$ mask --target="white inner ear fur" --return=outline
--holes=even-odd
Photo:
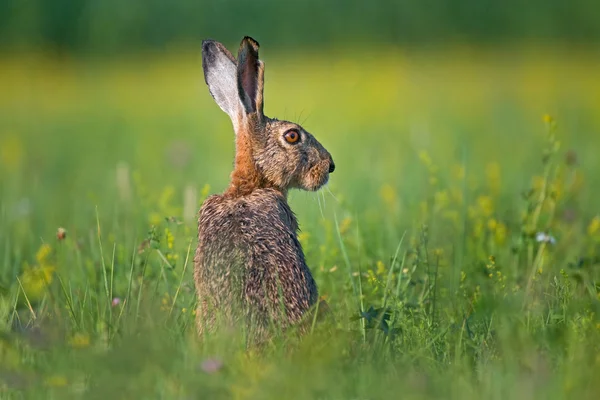
[[[206,72],[206,79],[210,92],[218,106],[231,118],[236,134],[239,124],[239,112],[242,106],[238,93],[237,82],[237,66],[224,54],[218,52],[215,55],[214,62],[209,65]]]

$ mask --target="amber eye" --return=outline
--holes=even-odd
[[[289,143],[293,144],[298,142],[300,138],[300,133],[299,135],[298,131],[291,129],[293,130],[288,130],[284,135],[285,140]]]

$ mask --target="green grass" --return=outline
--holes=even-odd
[[[225,189],[233,158],[233,135],[229,120],[212,101],[203,82],[198,55],[176,54],[96,62],[57,61],[37,56],[6,59],[0,62],[0,388],[1,398],[253,398],[367,399],[390,398],[594,398],[600,387],[600,227],[598,158],[600,118],[598,58],[591,54],[520,51],[426,53],[386,49],[356,60],[354,53],[306,54],[304,59],[266,52],[266,114],[302,122],[331,152],[337,165],[328,188],[316,194],[293,191],[289,199],[301,222],[300,238],[321,292],[335,313],[335,323],[316,324],[313,332],[300,340],[284,334],[259,352],[245,350],[242,338],[219,334],[202,343],[195,337],[193,311],[196,300],[191,276],[196,232],[195,214],[205,196]],[[547,233],[554,241],[536,240],[539,233]],[[66,239],[57,238],[58,228],[66,229]]]

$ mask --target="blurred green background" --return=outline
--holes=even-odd
[[[517,0],[496,1],[492,0],[454,0],[399,1],[389,0],[366,2],[333,0],[329,1],[306,0],[292,3],[272,0],[211,0],[194,1],[142,0],[59,0],[51,2],[40,0],[4,0],[0,6],[0,41],[8,48],[52,47],[70,52],[125,52],[168,47],[179,42],[195,42],[207,36],[231,39],[250,33],[258,37],[268,37],[272,48],[296,45],[316,47],[349,46],[358,43],[420,45],[465,41],[480,43],[508,42],[525,39],[574,43],[594,43],[600,39],[599,12],[597,2],[593,0],[533,0],[525,2]]]
[[[392,398],[399,393],[416,398],[595,398],[600,360],[600,211],[598,204],[600,181],[600,4],[593,0],[557,1],[309,1],[292,3],[272,1],[0,0],[0,394],[19,399],[22,393],[41,398],[140,398],[282,398]],[[307,262],[337,318],[332,331],[317,332],[300,345],[289,339],[277,340],[262,356],[243,353],[243,342],[215,336],[208,346],[198,343],[193,327],[195,297],[191,275],[196,236],[196,213],[206,196],[226,188],[234,157],[234,136],[229,119],[212,101],[201,74],[200,43],[205,37],[219,40],[234,52],[244,34],[257,38],[266,67],[265,114],[302,123],[332,154],[337,167],[327,187],[318,193],[290,192],[290,203],[299,218]],[[369,307],[389,306],[393,315],[388,331],[374,327]],[[225,365],[218,373],[207,372],[197,361],[216,358]]]

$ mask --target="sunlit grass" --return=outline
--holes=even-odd
[[[599,184],[600,74],[597,57],[584,52],[564,53],[527,49],[486,52],[465,49],[445,52],[386,49],[358,55],[351,50],[328,54],[270,54],[266,48],[266,114],[302,122],[331,152],[337,164],[329,186],[319,194],[292,192],[290,201],[301,222],[300,239],[320,289],[335,313],[336,323],[320,324],[301,342],[292,337],[279,338],[260,351],[246,351],[240,337],[215,336],[200,344],[194,333],[195,296],[191,276],[196,237],[195,214],[205,197],[225,188],[233,160],[233,134],[229,120],[212,101],[203,82],[198,53],[176,53],[105,61],[55,60],[35,55],[0,60],[0,387],[4,396],[18,398],[21,393],[46,398],[95,397],[226,398],[449,398],[594,398],[600,366]]]

